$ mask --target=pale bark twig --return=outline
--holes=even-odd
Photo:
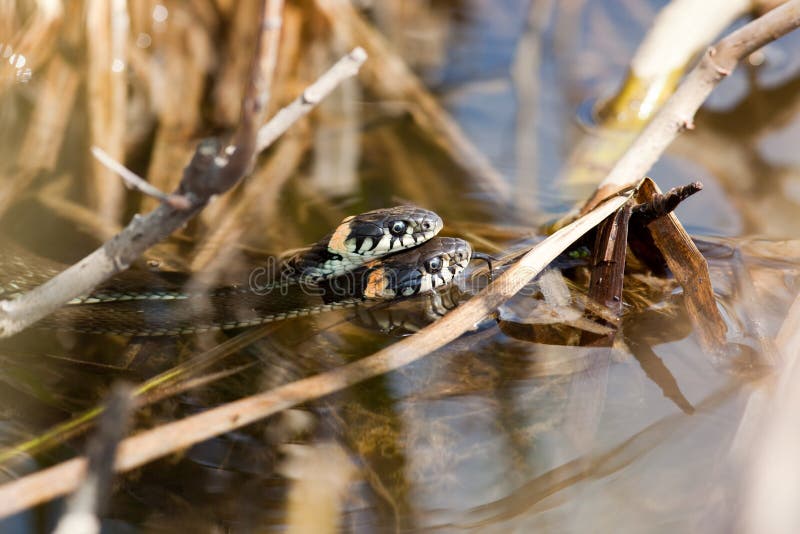
[[[92,146],[91,151],[94,157],[102,164],[110,170],[116,173],[124,182],[129,187],[154,198],[162,202],[168,203],[175,208],[180,210],[189,208],[189,204],[185,197],[178,195],[171,195],[163,192],[140,177],[115,159],[100,147],[96,146]]]
[[[308,88],[291,103],[279,111],[270,121],[259,130],[257,138],[257,150],[261,151],[272,144],[289,126],[305,115],[328,94],[343,80],[355,75],[368,56],[362,48],[357,47],[339,61],[324,75]]]

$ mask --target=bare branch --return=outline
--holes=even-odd
[[[656,193],[650,201],[639,204],[633,207],[632,213],[631,224],[638,224],[645,225],[674,211],[678,205],[690,196],[702,190],[703,186],[701,182],[697,181],[686,185],[673,188],[665,193]]]
[[[101,148],[97,146],[92,146],[91,151],[94,157],[106,167],[120,176],[128,187],[137,190],[162,202],[168,203],[177,209],[184,210],[189,208],[189,204],[185,197],[178,195],[171,195],[163,192],[143,179],[116,160]]]
[[[262,127],[258,132],[256,149],[259,153],[269,146],[293,124],[305,115],[328,94],[345,79],[355,75],[368,56],[362,48],[357,47],[340,60],[290,104],[278,112],[269,123]]]

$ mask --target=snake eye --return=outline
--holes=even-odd
[[[407,226],[406,222],[401,220],[396,220],[391,223],[390,227],[390,231],[393,235],[398,236],[405,234]]]
[[[440,256],[436,256],[425,262],[425,267],[428,273],[434,274],[440,272],[443,266],[443,262]]]

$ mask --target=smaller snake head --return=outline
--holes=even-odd
[[[448,284],[468,266],[472,253],[471,245],[462,239],[447,237],[436,237],[418,247],[405,252],[396,254],[367,266],[363,274],[364,282],[363,297],[374,299],[385,299],[427,293],[437,288]]]
[[[440,216],[431,211],[408,205],[376,210],[349,217],[343,220],[328,240],[328,252],[346,257],[359,257],[361,262],[413,247],[431,239],[443,228],[443,222]]]

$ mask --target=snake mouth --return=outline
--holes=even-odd
[[[365,299],[389,299],[399,297],[406,297],[431,292],[437,288],[448,284],[468,266],[472,253],[470,245],[462,239],[446,237],[434,238],[417,248],[385,258],[372,267],[368,267],[364,273],[364,280],[362,294]]]

